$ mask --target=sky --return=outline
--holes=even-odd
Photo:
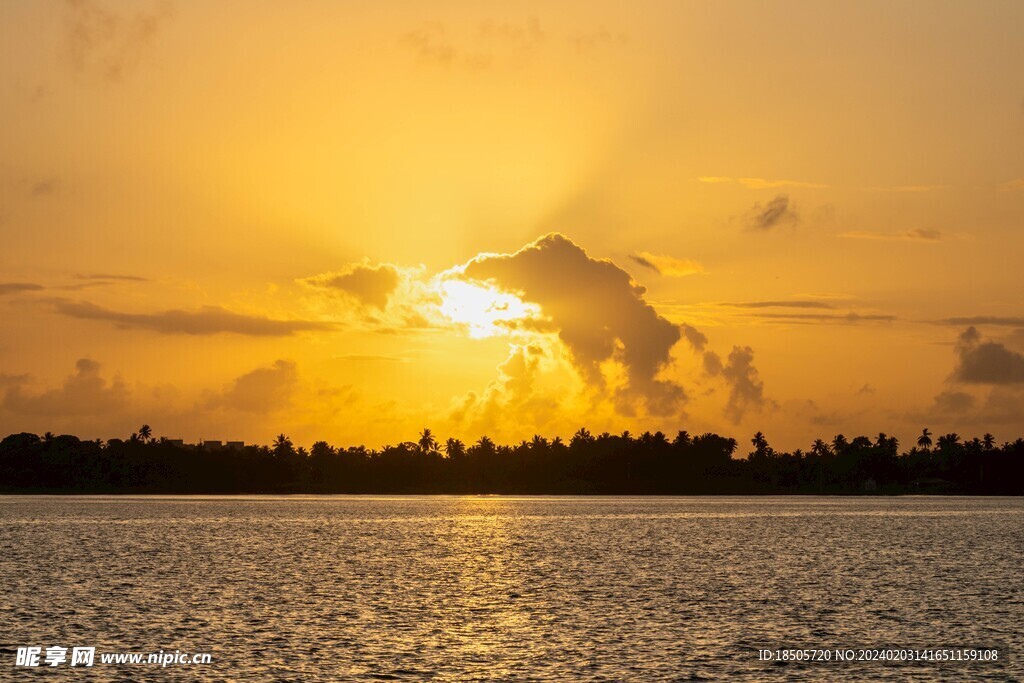
[[[284,432],[298,444],[379,445],[414,439],[423,428],[472,442],[485,434],[501,442],[590,431],[717,432],[745,443],[759,430],[778,448],[808,448],[815,438],[885,432],[909,447],[923,429],[1012,440],[1024,433],[1024,40],[1024,2],[753,2],[249,2],[0,0],[0,433],[52,431],[92,438],[126,437],[146,422],[159,437],[267,442]]]

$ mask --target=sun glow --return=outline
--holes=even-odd
[[[515,295],[500,291],[493,287],[457,280],[445,280],[440,285],[442,300],[440,311],[453,322],[467,326],[471,338],[485,338],[509,332],[511,322],[540,316],[540,308],[535,304],[525,302]]]

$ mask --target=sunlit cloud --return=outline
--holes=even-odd
[[[510,322],[541,317],[541,308],[537,304],[524,302],[516,295],[501,291],[492,286],[452,279],[441,280],[439,284],[442,301],[439,310],[446,318],[459,325],[465,325],[471,338],[484,338],[508,332]]]

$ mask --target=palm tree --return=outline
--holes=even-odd
[[[276,437],[272,450],[275,456],[282,457],[288,456],[294,453],[293,443],[283,432]]]
[[[152,434],[152,430],[148,424],[144,424],[139,428],[138,433],[139,435],[144,442],[150,440]]]
[[[424,428],[420,436],[418,443],[421,453],[434,452],[438,450],[438,444],[431,431],[429,428]]]
[[[929,450],[933,443],[931,437],[931,433],[928,428],[924,428],[920,437],[918,438],[917,442],[917,446],[927,451]]]
[[[454,438],[448,438],[445,444],[444,450],[448,457],[453,459],[463,457],[466,453],[466,446],[461,440]]]
[[[826,456],[830,453],[829,446],[821,439],[816,439],[811,449],[811,453],[820,458]]]
[[[995,443],[994,436],[990,433],[985,433],[982,440],[983,446],[985,451],[989,451],[993,450]]]
[[[849,444],[846,438],[843,434],[837,434],[832,441],[832,452],[838,456],[844,453]]]
[[[757,431],[751,441],[751,442],[754,447],[754,454],[761,456],[767,455],[770,448],[766,438],[761,431]]]

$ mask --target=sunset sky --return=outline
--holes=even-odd
[[[1024,2],[514,2],[149,2],[0,0],[0,434],[27,431],[124,438],[144,422],[167,438],[269,440],[282,431],[304,446],[317,440],[373,446],[414,438],[423,427],[473,442],[484,433],[501,442],[591,431],[715,431],[742,441],[761,429],[776,448],[806,448],[819,436],[889,433],[909,447],[923,429],[1013,440],[1024,430]]]

